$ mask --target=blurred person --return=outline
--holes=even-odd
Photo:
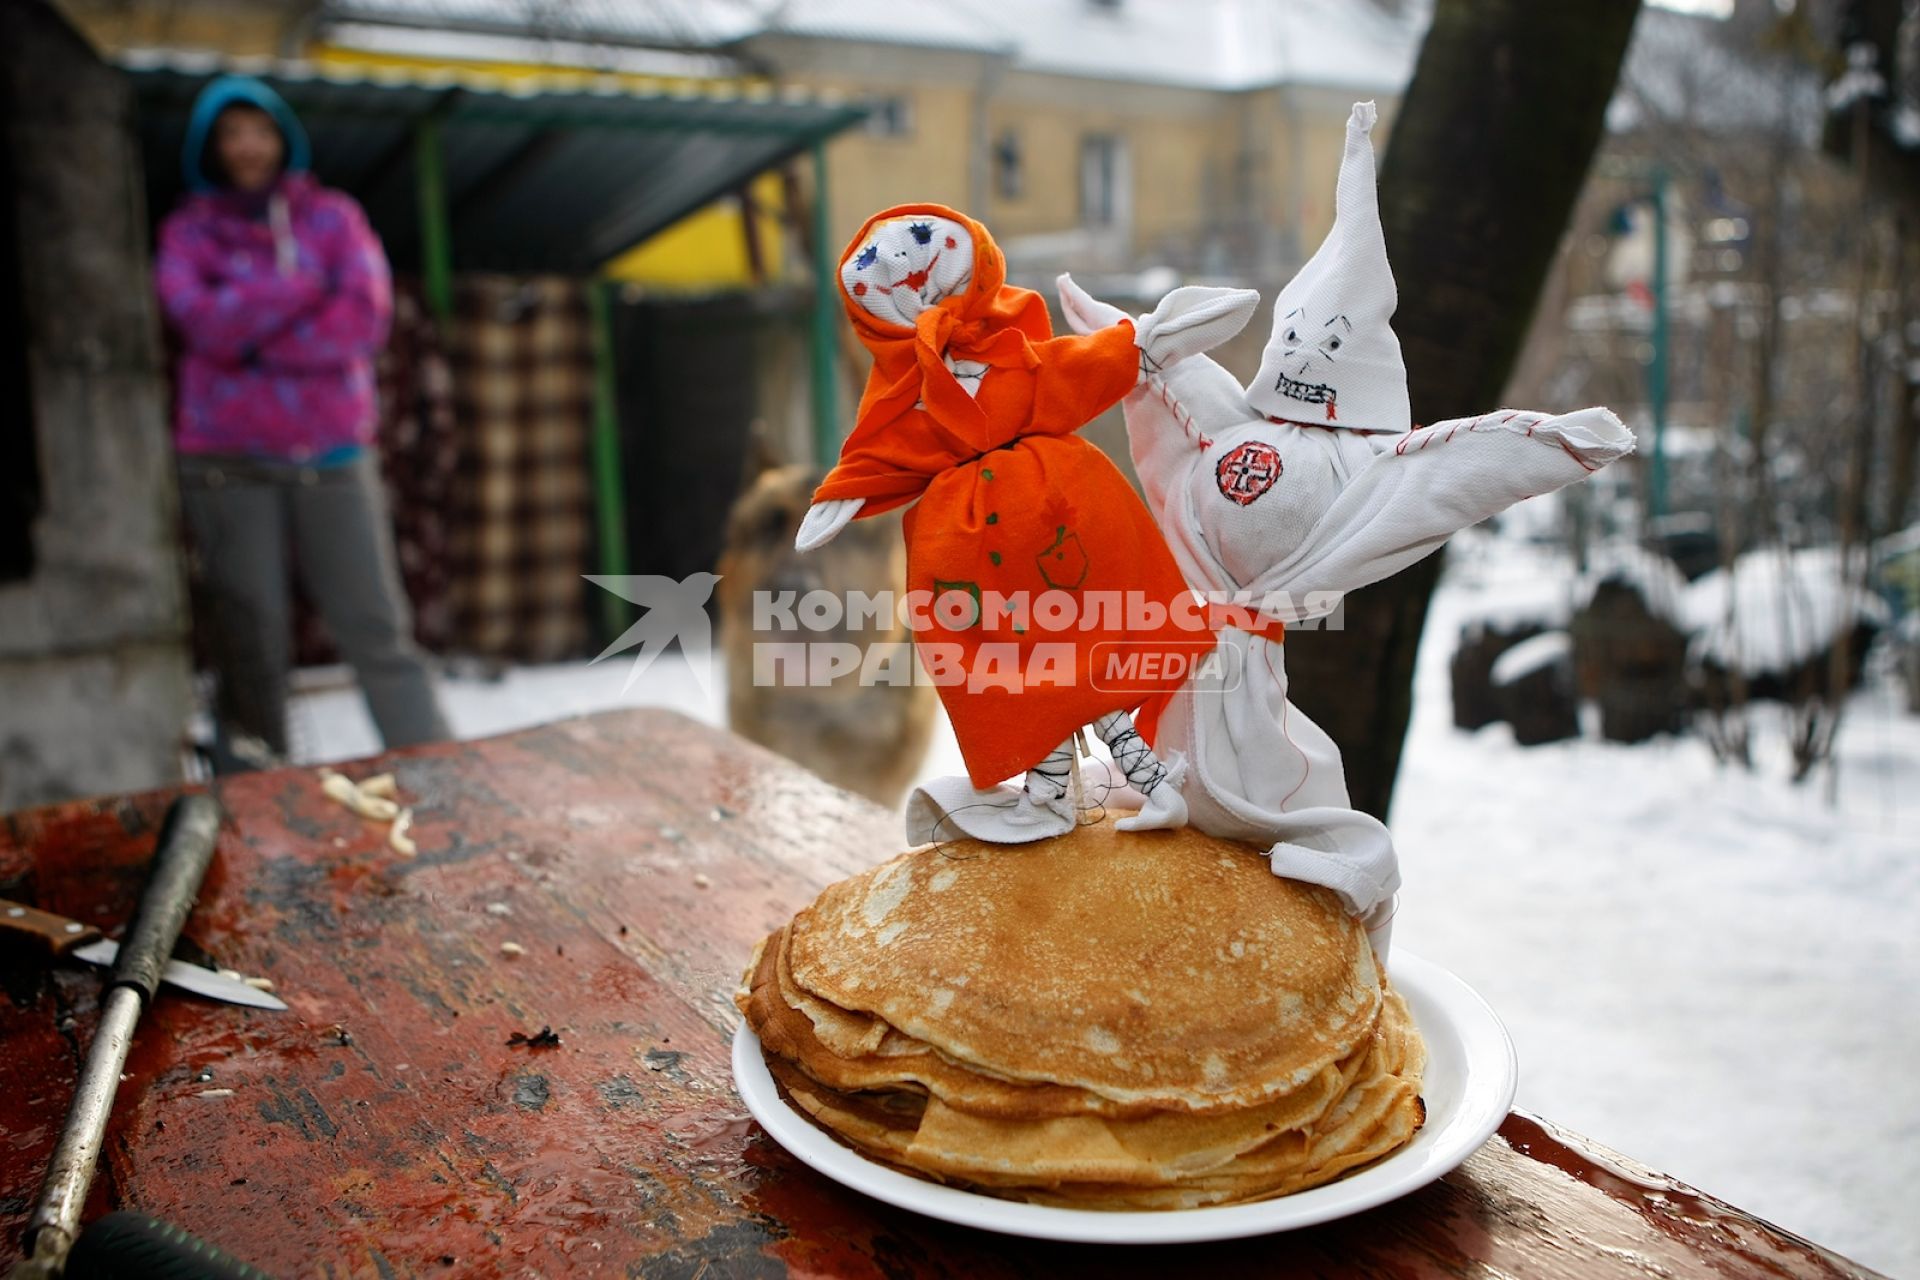
[[[292,657],[290,563],[359,681],[384,741],[390,748],[449,736],[422,654],[415,645],[372,442],[376,421],[374,358],[385,342],[391,315],[391,278],[384,251],[355,200],[312,179],[306,133],[284,100],[258,79],[228,76],[209,83],[194,104],[182,154],[188,194],[161,226],[156,267],[159,300],[178,341],[174,427],[184,510],[202,580],[209,655],[217,680],[215,765],[222,770],[275,763],[288,755],[287,676]]]

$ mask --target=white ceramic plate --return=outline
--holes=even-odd
[[[1391,956],[1391,974],[1426,1042],[1428,1058],[1423,1091],[1428,1119],[1412,1143],[1378,1163],[1327,1185],[1260,1203],[1180,1211],[1112,1212],[1067,1209],[1001,1200],[916,1178],[872,1162],[834,1140],[785,1102],[767,1069],[757,1037],[742,1023],[732,1046],[736,1086],[753,1117],[790,1153],[825,1176],[884,1202],[948,1222],[1020,1236],[1092,1243],[1162,1244],[1237,1238],[1287,1230],[1340,1218],[1403,1196],[1454,1169],[1491,1136],[1510,1110],[1517,1083],[1517,1064],[1511,1040],[1493,1011],[1470,987],[1446,970],[1397,949]]]

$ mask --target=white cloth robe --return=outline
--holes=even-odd
[[[1267,421],[1248,406],[1238,381],[1207,356],[1182,361],[1123,401],[1131,450],[1148,502],[1190,586],[1213,600],[1243,599],[1290,626],[1331,613],[1345,593],[1386,577],[1438,549],[1451,534],[1530,496],[1558,489],[1633,449],[1633,436],[1609,411],[1596,408],[1561,417],[1505,410],[1390,436]],[[1217,648],[1227,650],[1175,693],[1161,721],[1154,746],[1163,758],[1186,757],[1182,790],[1193,826],[1214,835],[1270,846],[1274,873],[1334,888],[1352,911],[1364,915],[1390,900],[1401,882],[1392,839],[1382,822],[1352,808],[1339,753],[1331,738],[1289,701],[1283,645],[1229,626],[1220,633]],[[1247,442],[1271,448],[1282,464],[1266,490],[1243,502],[1223,494],[1218,477],[1222,459]]]

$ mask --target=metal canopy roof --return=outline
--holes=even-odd
[[[398,269],[422,267],[422,215],[417,162],[424,138],[437,135],[452,265],[459,270],[585,274],[681,218],[863,118],[863,106],[785,91],[637,92],[613,80],[598,89],[531,89],[481,75],[337,72],[295,62],[135,54],[120,60],[135,89],[151,216],[158,218],[175,205],[182,188],[179,155],[193,98],[214,75],[229,71],[259,76],[289,101],[311,137],[316,175],[360,199]]]

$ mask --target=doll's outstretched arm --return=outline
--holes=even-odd
[[[849,523],[856,517],[864,504],[864,499],[852,498],[817,502],[811,505],[798,530],[795,544],[796,550],[803,552],[811,551],[829,542]]]
[[[1260,586],[1304,602],[1319,594],[1350,591],[1386,577],[1432,552],[1454,533],[1530,497],[1560,489],[1633,450],[1635,437],[1613,413],[1601,407],[1561,416],[1505,409],[1474,418],[1445,421],[1405,434],[1371,440],[1375,455],[1354,475],[1305,543],[1283,563],[1262,576]]]
[[[1198,353],[1243,326],[1258,298],[1251,291],[1184,289],[1172,291],[1138,327],[1154,349],[1142,348],[1143,367],[1149,357],[1161,360],[1161,371],[1149,375],[1144,368],[1142,382],[1123,402],[1132,456],[1151,510],[1163,524],[1165,503],[1213,432],[1259,416],[1247,405],[1240,382],[1211,358]],[[1057,281],[1062,307],[1071,328],[1083,334],[1127,318],[1119,308],[1095,299],[1064,274]]]
[[[1136,343],[1142,351],[1146,374],[1164,373],[1177,363],[1207,351],[1234,337],[1244,328],[1261,302],[1257,290],[1187,286],[1171,290],[1136,326]],[[1063,290],[1073,282],[1063,276]]]
[[[1195,286],[1186,286],[1170,291],[1150,313],[1138,319],[1133,340],[1142,353],[1142,378],[1163,370],[1184,359],[1209,350],[1232,338],[1245,326],[1259,304],[1259,294],[1252,290]],[[1121,309],[1091,297],[1065,272],[1056,280],[1062,311],[1075,334],[1087,335],[1130,318]]]
[[[1094,298],[1074,282],[1069,273],[1062,273],[1056,281],[1060,303],[1069,327],[1075,334],[1086,335],[1130,318],[1122,309]]]

